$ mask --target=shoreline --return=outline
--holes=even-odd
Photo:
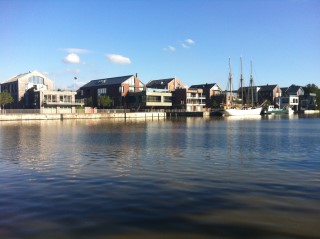
[[[144,118],[153,119],[179,117],[209,117],[211,112],[124,112],[122,113],[65,113],[57,114],[35,113],[30,113],[0,114],[0,121],[20,121],[27,120],[25,121],[32,120],[56,120],[77,119],[101,119],[124,118],[122,119],[131,118]],[[306,110],[303,112],[299,112],[299,114],[303,114],[307,115],[314,114],[320,114],[320,110]]]

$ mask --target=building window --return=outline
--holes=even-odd
[[[43,78],[39,76],[33,76],[29,78],[28,81],[29,83],[36,84],[44,84],[44,78]]]
[[[172,97],[168,96],[164,96],[164,102],[170,102],[171,104],[172,100]]]
[[[106,95],[107,93],[107,88],[98,88],[97,93],[98,96],[102,95]]]
[[[146,98],[147,102],[161,102],[161,96],[147,96],[147,100]]]

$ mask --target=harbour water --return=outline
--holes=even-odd
[[[320,117],[301,117],[294,115],[251,118],[182,118],[147,120],[123,120],[125,119],[0,122],[0,238],[47,238],[89,238],[93,239],[110,238],[293,238],[320,238]]]

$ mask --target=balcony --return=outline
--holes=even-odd
[[[71,106],[80,106],[84,105],[84,100],[82,99],[79,100],[69,101],[52,100],[45,100],[44,99],[43,104],[48,105],[52,105],[53,107],[53,105],[57,106],[55,105]]]

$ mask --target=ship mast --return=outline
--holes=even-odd
[[[229,95],[230,93],[229,98],[230,96],[229,100],[230,98],[230,103],[231,107],[233,104],[232,89],[232,74],[231,61],[229,57],[229,70],[230,68],[229,75]]]
[[[251,88],[251,101],[252,107],[254,105],[254,101],[253,90],[253,83],[252,68],[252,61],[250,61],[251,68],[250,77],[250,84],[249,91]]]
[[[242,57],[240,57],[241,72],[240,77],[240,82],[241,92],[242,106],[244,101],[243,83],[243,79],[242,66]]]

